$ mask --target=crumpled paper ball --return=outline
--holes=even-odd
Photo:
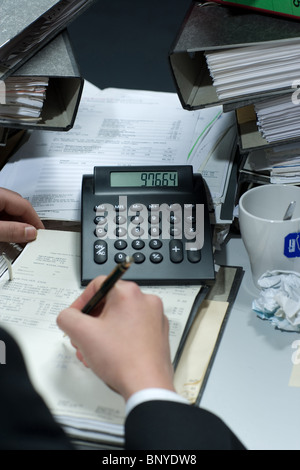
[[[259,297],[253,301],[252,308],[260,318],[270,321],[275,327],[285,331],[293,331],[300,332],[300,273],[292,271],[268,271],[259,278],[258,283],[261,290]]]

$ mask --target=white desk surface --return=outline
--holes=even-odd
[[[288,386],[293,366],[292,355],[295,350],[291,348],[294,340],[300,340],[300,334],[284,332],[275,329],[270,322],[259,319],[251,308],[252,300],[257,297],[259,292],[255,287],[252,280],[248,258],[242,240],[238,238],[232,238],[224,246],[221,252],[216,252],[216,262],[225,265],[243,266],[246,271],[236,300],[232,309],[223,335],[200,403],[201,407],[208,409],[221,417],[238,436],[249,450],[263,449],[267,450],[300,449],[300,435],[299,431],[300,415],[300,388]]]

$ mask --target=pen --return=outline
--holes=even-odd
[[[127,255],[125,261],[118,264],[116,266],[113,270],[107,277],[99,289],[86,305],[83,307],[82,312],[86,314],[90,314],[91,312],[97,305],[107,294],[111,290],[115,284],[127,270],[133,262],[133,258]]]

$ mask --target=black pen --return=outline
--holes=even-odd
[[[133,262],[133,258],[129,256],[126,256],[126,259],[122,262],[116,265],[116,266],[113,270],[107,277],[97,292],[83,308],[81,313],[89,314],[107,294],[115,284],[122,276],[127,270]]]

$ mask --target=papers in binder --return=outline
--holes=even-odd
[[[287,40],[280,44],[257,44],[257,45],[210,52],[205,55],[208,67],[215,87],[220,100],[287,88],[291,88],[294,81],[298,79],[300,75],[300,54],[299,50],[300,38],[293,40]]]
[[[266,101],[255,103],[255,112],[256,110],[258,128],[264,138],[270,143],[275,142],[279,142],[283,140],[299,138],[300,136],[299,122],[300,116],[300,105],[295,102],[290,93],[281,97],[276,97]]]
[[[265,149],[261,149],[250,152],[247,158],[243,170],[253,172],[257,174],[267,174],[270,178],[270,183],[295,184],[300,184],[300,152],[298,142],[285,145],[279,145]]]
[[[36,122],[41,118],[41,113],[46,95],[46,91],[49,81],[47,77],[34,77],[30,78],[24,77],[9,77],[3,82],[5,87],[2,87],[0,106],[0,119],[7,119],[16,121],[21,120]]]

